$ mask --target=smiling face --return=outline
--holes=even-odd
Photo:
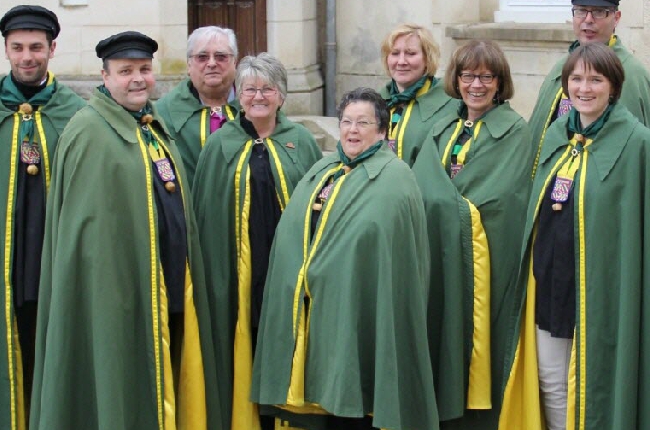
[[[16,80],[26,85],[37,86],[46,78],[49,60],[53,58],[56,45],[55,41],[50,45],[47,39],[45,31],[37,30],[12,30],[7,35],[5,39],[5,49],[6,57],[9,61],[11,66],[11,72]]]
[[[610,11],[607,17],[595,20],[590,12],[585,18],[579,18],[573,17],[573,27],[576,38],[579,40],[580,44],[584,44],[594,42],[608,43],[621,17],[621,11]],[[581,6],[574,6],[574,8],[578,8],[591,10],[602,9],[608,9],[603,7]]]
[[[241,86],[242,90],[239,96],[240,103],[245,113],[245,117],[254,123],[258,120],[267,119],[275,119],[278,110],[282,104],[282,100],[281,95],[278,89],[265,80],[260,78],[250,78],[244,80]],[[260,90],[253,94],[247,94],[255,89]]]
[[[483,66],[473,70],[462,69],[461,74],[467,73],[477,75],[470,83],[463,82],[459,76],[456,78],[459,91],[462,98],[468,109],[468,120],[474,120],[481,116],[495,105],[493,101],[499,86],[499,78],[495,76],[490,83],[485,83],[481,82],[478,76],[483,75],[493,75],[493,72]]]
[[[198,44],[188,61],[188,73],[192,83],[199,93],[200,96],[205,99],[212,98],[227,97],[233,85],[235,78],[235,66],[236,60],[229,45],[227,36],[223,35],[218,35],[203,44]],[[225,54],[225,56],[218,56],[215,59],[216,54]],[[206,61],[200,61],[204,57],[209,59]]]
[[[420,40],[416,35],[403,35],[396,38],[391,50],[386,58],[388,69],[392,78],[401,92],[416,82],[424,75],[426,68],[425,60]]]
[[[104,84],[109,91],[116,102],[131,111],[138,111],[145,106],[155,85],[155,79],[152,68],[152,60],[145,58],[139,58],[137,59],[112,59],[108,60],[108,71],[102,69],[102,75]]]
[[[340,139],[343,151],[350,159],[354,159],[372,145],[385,138],[385,133],[379,131],[379,125],[376,118],[374,105],[370,102],[364,101],[355,101],[346,106],[341,116],[340,127]]]
[[[607,107],[609,103],[609,99],[612,92],[612,86],[610,82],[607,78],[590,67],[586,67],[584,62],[581,60],[577,62],[572,73],[568,77],[567,85],[569,96],[574,108],[579,112],[582,126],[586,127],[600,117]]]

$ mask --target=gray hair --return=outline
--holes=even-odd
[[[250,78],[256,79],[257,78],[264,80],[270,85],[278,89],[282,100],[286,100],[287,90],[287,73],[285,68],[279,60],[266,52],[262,52],[256,56],[245,56],[238,64],[235,82],[237,94],[241,95],[243,88],[243,82]]]
[[[199,42],[203,42],[207,43],[218,38],[220,36],[225,36],[228,40],[228,45],[234,56],[235,60],[237,59],[238,55],[237,40],[234,31],[228,28],[223,28],[216,26],[203,26],[205,27],[200,27],[194,30],[189,37],[187,43],[187,58],[194,54],[194,49]]]

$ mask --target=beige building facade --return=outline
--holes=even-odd
[[[525,118],[530,114],[543,78],[550,68],[564,53],[574,38],[571,26],[570,0],[413,0],[400,2],[383,0],[267,0],[267,43],[269,52],[282,60],[289,73],[289,94],[284,110],[293,115],[321,115],[326,111],[325,100],[337,101],[343,92],[361,85],[379,88],[387,79],[380,60],[380,45],[387,32],[400,22],[415,22],[429,27],[441,46],[442,58],[438,75],[442,76],[449,58],[455,48],[472,38],[488,38],[497,41],[502,47],[510,63],[515,83],[515,96],[511,103]],[[0,14],[17,4],[39,4],[52,10],[58,15],[62,28],[50,69],[61,79],[86,97],[99,82],[101,64],[93,48],[99,40],[120,31],[138,30],[156,39],[160,46],[153,65],[158,75],[158,96],[170,89],[186,72],[187,4],[181,0],[3,0]],[[650,37],[650,0],[622,0],[620,7],[622,17],[617,33],[625,44],[646,66],[650,66],[650,44],[643,43]],[[4,56],[0,62],[0,75],[11,70]],[[327,55],[328,50],[337,53],[331,57]]]

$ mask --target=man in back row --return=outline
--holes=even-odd
[[[29,410],[34,361],[34,336],[41,264],[46,199],[50,181],[52,160],[59,136],[71,117],[86,103],[70,89],[59,83],[48,69],[49,61],[54,55],[60,27],[56,14],[40,6],[18,5],[7,11],[0,21],[0,30],[5,41],[5,54],[10,63],[11,73],[0,80],[0,218],[0,261],[3,267],[0,326],[0,332],[4,340],[0,349],[0,429],[25,429]]]
[[[623,64],[625,76],[621,97],[618,102],[624,105],[646,126],[650,126],[650,75],[643,65],[623,46],[619,37],[614,34],[622,13],[618,10],[619,0],[572,0],[573,28],[577,40],[569,47],[569,53],[580,45],[590,43],[601,43],[606,44],[612,48]],[[541,87],[537,101],[529,121],[536,153],[533,176],[537,166],[541,144],[547,129],[554,120],[567,113],[571,108],[571,103],[567,95],[563,94],[561,86],[561,76],[562,68],[567,58],[568,54],[557,63],[546,77]]]
[[[239,104],[234,92],[235,69],[238,53],[236,38],[233,30],[212,26],[196,28],[188,39],[187,49],[188,78],[182,81],[155,104],[159,112],[176,143],[180,152],[187,172],[189,185],[192,186],[199,155],[208,135],[220,128],[226,121],[233,120],[239,109]]]

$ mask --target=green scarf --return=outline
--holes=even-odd
[[[48,102],[56,90],[56,81],[52,78],[45,88],[33,96],[31,99],[27,100],[23,94],[18,89],[9,75],[2,82],[2,86],[0,89],[0,101],[10,109],[14,109],[18,110],[19,106],[24,103],[28,103],[34,107],[42,106]],[[22,120],[20,124],[19,135],[19,142],[23,142],[27,139],[30,145],[33,143],[34,125],[34,120],[29,119],[27,120]]]
[[[463,132],[458,134],[458,137],[452,149],[452,156],[460,153],[462,146],[467,140],[463,138],[463,135],[468,135],[471,137],[473,134],[472,130],[473,130],[474,125],[488,113],[491,109],[486,110],[480,117],[473,121],[472,127],[468,127],[467,125],[463,124]],[[468,113],[466,104],[461,100],[457,112],[459,118],[463,119],[467,119]]]
[[[152,114],[152,109],[150,103],[147,102],[143,108],[139,111],[131,111],[125,108],[124,108],[136,121],[140,125],[143,116]],[[156,150],[158,149],[158,142],[154,137],[150,129],[151,125],[149,123],[146,128],[141,126],[141,130],[144,138],[148,145],[153,145]],[[101,93],[114,100],[109,90],[103,84],[98,87],[98,89]]]
[[[396,82],[393,80],[385,86],[389,94],[389,98],[385,99],[389,108],[399,104],[408,102],[416,97],[417,92],[423,87],[427,79],[431,79],[431,86],[435,85],[437,81],[436,77],[431,77],[424,75],[412,85],[404,90],[403,92],[399,92]]]
[[[344,165],[349,167],[353,169],[360,163],[364,160],[369,158],[375,154],[381,147],[384,143],[384,140],[381,140],[376,143],[368,148],[352,160],[344,152],[340,140],[339,140],[337,144],[337,150],[341,161]],[[334,180],[343,175],[344,171],[341,169],[334,174]]]
[[[574,134],[580,134],[588,138],[593,139],[602,128],[609,117],[615,105],[610,103],[598,119],[583,129],[581,125],[579,112],[575,109],[571,109],[569,113],[568,121],[567,125],[568,131]]]

